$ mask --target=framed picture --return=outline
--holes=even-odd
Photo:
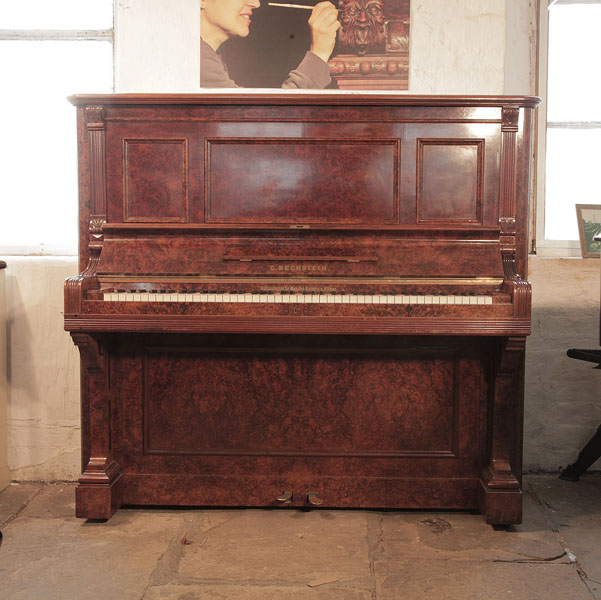
[[[327,53],[304,60],[307,51],[312,45],[312,29],[309,23],[315,5],[320,4],[320,0],[262,0],[260,7],[250,9],[247,5],[240,19],[238,3],[224,3],[220,0],[201,0],[201,49],[200,88],[238,87],[250,89],[278,88],[360,90],[407,90],[409,85],[410,13],[410,0],[332,0],[329,9],[338,15],[339,29],[332,32],[332,46]],[[232,25],[226,28],[222,25],[231,21]],[[222,35],[214,37],[215,30]]]
[[[582,258],[599,258],[601,255],[601,241],[595,241],[595,237],[601,235],[601,205],[577,204],[576,207]]]

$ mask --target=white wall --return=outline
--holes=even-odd
[[[432,0],[411,0],[410,92],[422,94],[503,94],[505,41],[505,0],[447,0],[443,2]]]
[[[200,0],[117,0],[115,48],[116,92],[168,92],[191,93],[199,91],[200,67]]]
[[[532,317],[532,333],[527,344],[525,419],[525,465],[530,469],[552,470],[573,461],[579,451],[601,423],[601,370],[593,369],[594,364],[566,357],[568,348],[599,348],[600,286],[600,261],[595,259],[554,259],[533,257],[529,262],[534,298]],[[595,466],[601,469],[601,460]]]
[[[7,263],[6,277],[9,403],[8,436],[8,456],[12,480],[74,480],[78,475],[80,466],[79,385],[79,364],[78,353],[63,329],[63,282],[66,277],[77,274],[77,257],[12,257],[4,257]]]
[[[8,311],[8,422],[9,462],[14,480],[45,480],[76,479],[79,473],[79,406],[78,355],[62,325],[63,280],[78,271],[76,257],[4,257],[8,264],[6,272]],[[597,328],[599,308],[599,262],[594,260],[551,260],[531,259],[531,274],[534,285],[534,328],[527,351],[525,467],[553,470],[573,459],[601,420],[599,396],[601,373],[588,365],[564,357],[568,347],[598,347]],[[525,94],[533,90],[532,42],[535,0],[412,0],[412,36],[410,93]],[[117,0],[116,63],[118,91],[141,92],[197,92],[199,44],[199,1],[193,0]]]
[[[8,409],[7,405],[8,397],[8,392],[6,372],[7,355],[6,332],[6,307],[5,284],[5,272],[4,268],[0,267],[0,491],[6,487],[10,482],[11,477],[8,460],[8,436],[7,421]]]
[[[506,24],[506,1],[512,14],[518,2],[530,6],[533,0],[411,0],[411,50],[410,93],[423,94],[503,94],[505,79],[504,67]],[[117,92],[193,92],[199,89],[199,62],[200,0],[118,0],[116,51],[117,79]],[[525,14],[511,15],[510,31],[514,31],[516,22]],[[519,27],[527,28],[527,22]]]

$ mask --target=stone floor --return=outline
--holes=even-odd
[[[474,600],[601,599],[601,476],[589,474],[576,483],[561,482],[556,476],[526,476],[524,524],[500,531],[486,525],[480,515],[461,512],[398,512],[318,510],[307,512],[292,510],[200,510],[122,509],[106,523],[88,522],[74,518],[74,485],[13,484],[0,494],[0,528],[4,534],[0,554],[0,598],[7,600],[86,600],[90,599],[141,600],[398,600]]]

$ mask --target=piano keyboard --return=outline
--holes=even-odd
[[[294,293],[170,293],[148,291],[120,292],[104,292],[103,301],[120,302],[156,302],[207,303],[236,303],[257,304],[261,303],[314,304],[364,304],[405,305],[409,304],[436,305],[489,305],[493,303],[491,295],[430,295],[426,294],[414,295],[354,294],[316,294]]]

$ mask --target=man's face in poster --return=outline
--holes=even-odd
[[[345,49],[361,55],[381,51],[385,48],[384,13],[382,0],[343,0],[341,7],[341,17],[342,29],[340,33],[339,43]]]
[[[233,37],[245,37],[249,35],[253,9],[259,8],[260,4],[260,0],[203,0],[201,4],[203,15],[203,20],[204,26],[210,30],[207,34],[211,35],[215,33],[221,38],[226,39]]]

